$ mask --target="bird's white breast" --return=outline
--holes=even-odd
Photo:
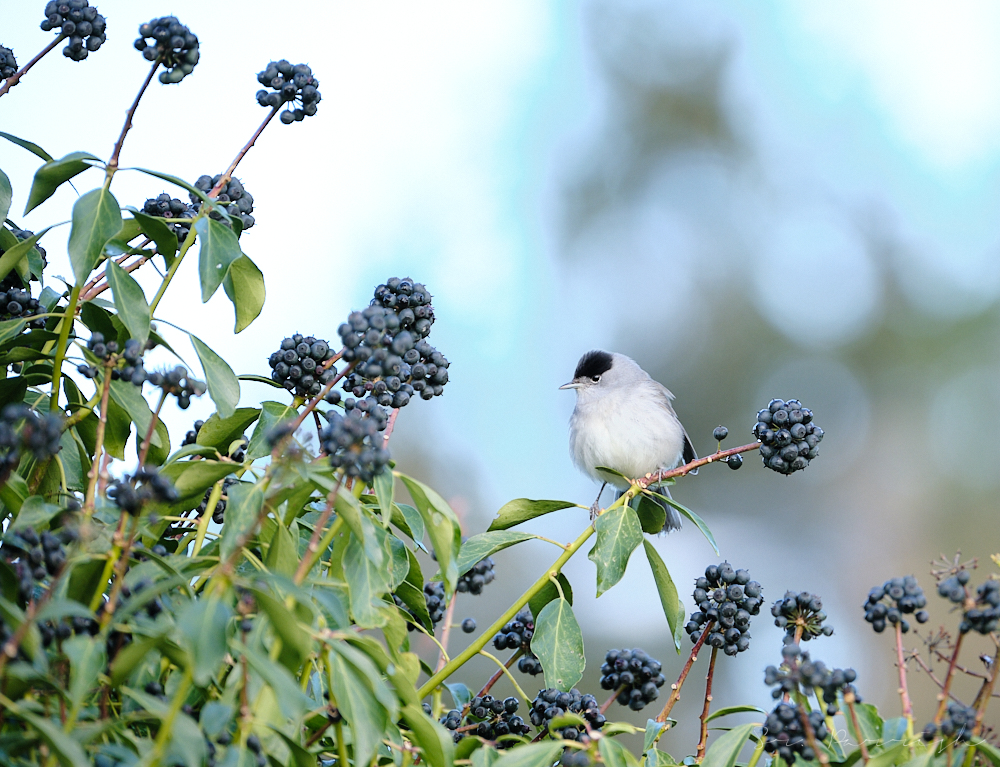
[[[603,466],[615,469],[630,478],[638,478],[659,469],[668,469],[677,465],[681,459],[684,439],[682,427],[660,392],[644,386],[635,386],[626,392],[616,391],[603,396],[580,398],[570,421],[570,448],[574,462],[584,472],[600,481],[607,481],[621,490],[629,486],[619,477],[596,471],[596,467]]]

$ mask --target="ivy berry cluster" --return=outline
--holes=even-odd
[[[601,668],[600,686],[606,690],[616,690],[618,703],[635,711],[639,711],[659,696],[659,689],[667,681],[661,672],[662,664],[649,656],[641,649],[612,649],[607,652],[605,661]]]
[[[142,53],[144,58],[149,61],[159,61],[167,69],[158,76],[162,84],[176,84],[193,71],[199,60],[200,55],[198,38],[173,15],[155,19],[141,25],[138,31],[139,35],[133,46]]]
[[[470,701],[467,714],[464,718],[461,710],[453,709],[447,712],[440,720],[441,724],[452,733],[453,738],[456,743],[468,735],[475,735],[486,740],[495,741],[499,740],[498,747],[504,749],[518,742],[515,738],[504,739],[504,736],[524,736],[530,732],[530,728],[518,714],[519,700],[513,696],[502,700],[489,695],[475,697]]]
[[[766,408],[759,410],[752,434],[762,442],[759,451],[765,466],[779,473],[787,475],[806,468],[811,460],[818,455],[818,446],[824,435],[823,430],[813,422],[813,412],[796,400],[773,399]]]
[[[389,452],[382,445],[382,439],[379,433],[379,424],[376,420],[365,417],[363,412],[354,408],[342,416],[333,410],[327,412],[328,425],[321,430],[320,439],[324,450],[328,455],[331,466],[335,469],[342,469],[346,476],[360,479],[367,484],[371,483],[376,475],[384,471],[390,460]]]
[[[39,415],[25,404],[7,404],[0,413],[0,481],[5,481],[10,474],[19,464],[23,454],[30,453],[37,462],[45,461],[58,453],[61,448],[63,422],[61,416],[54,414]]]
[[[17,72],[18,68],[14,52],[9,48],[0,45],[0,80],[5,80],[11,77]]]
[[[270,355],[268,362],[272,370],[271,379],[298,397],[310,398],[319,394],[324,386],[336,376],[337,371],[331,366],[324,369],[324,364],[335,355],[326,341],[297,333],[283,339],[278,350]]]
[[[560,728],[550,729],[549,722],[568,713],[575,713],[582,717],[590,729],[600,729],[606,721],[594,696],[589,694],[582,694],[575,687],[566,693],[554,688],[547,688],[540,691],[533,701],[529,717],[531,723],[554,738],[560,737],[566,740],[582,740],[586,735],[586,727],[569,725]]]
[[[921,733],[922,739],[926,742],[932,742],[939,733],[946,739],[955,742],[964,742],[969,740],[974,729],[977,712],[974,707],[969,707],[957,701],[948,701],[946,712],[940,724],[936,725],[932,722],[927,724]]]
[[[219,203],[224,204],[229,215],[239,217],[243,232],[255,225],[255,219],[251,214],[254,209],[254,198],[244,187],[239,179],[231,178],[221,187],[215,199]],[[195,181],[194,186],[207,195],[222,180],[223,174],[212,176],[206,174],[201,176]],[[197,214],[201,210],[202,199],[193,193],[189,193],[193,211]],[[230,225],[217,210],[212,209],[209,216],[226,224]]]
[[[150,198],[145,201],[142,208],[144,214],[165,219],[168,227],[175,235],[179,243],[184,241],[190,232],[190,223],[171,222],[170,219],[193,219],[197,212],[193,206],[164,192],[154,198]]]
[[[485,585],[489,584],[495,579],[494,562],[491,557],[486,557],[475,565],[467,572],[460,576],[456,584],[456,591],[477,596],[481,594]]]
[[[261,106],[275,108],[287,105],[279,118],[283,124],[289,124],[316,114],[321,95],[318,89],[319,81],[313,76],[311,68],[305,64],[292,65],[286,60],[272,61],[257,76],[258,83],[266,87],[257,91],[256,100]]]
[[[149,374],[148,379],[151,384],[160,388],[164,393],[175,396],[177,400],[177,404],[180,409],[186,409],[190,406],[191,396],[200,397],[207,391],[206,383],[193,378],[184,366],[177,366],[166,372],[156,372]]]
[[[822,599],[817,595],[806,592],[795,593],[787,590],[785,595],[773,604],[771,610],[775,625],[786,630],[785,643],[799,640],[808,641],[820,635],[831,636],[835,630],[832,626],[824,623],[828,616],[822,609]]]
[[[780,667],[768,666],[765,670],[765,684],[776,688],[771,691],[773,699],[778,699],[801,691],[808,696],[815,690],[822,690],[822,697],[827,706],[828,715],[833,716],[838,710],[838,694],[853,693],[856,701],[861,701],[852,683],[858,678],[854,669],[830,669],[820,660],[811,660],[808,652],[802,652],[796,644],[787,644],[782,648],[783,662]]]
[[[963,634],[973,630],[983,635],[987,635],[997,630],[1000,620],[1000,581],[990,579],[978,587],[975,605],[964,612],[958,629]]]
[[[18,597],[22,604],[26,604],[31,598],[36,583],[41,584],[50,576],[58,575],[67,560],[65,545],[77,539],[75,532],[65,527],[57,534],[47,531],[39,533],[34,527],[26,527],[6,534],[2,545],[3,558],[12,569],[17,583]]]
[[[750,617],[759,614],[762,603],[762,587],[758,582],[751,580],[748,571],[734,568],[729,562],[723,562],[718,565],[711,565],[706,568],[704,575],[696,580],[693,597],[698,609],[690,617],[685,629],[693,642],[697,642],[707,624],[712,623],[714,629],[705,640],[712,647],[723,650],[725,654],[733,656],[748,649],[750,638],[749,631]]]
[[[106,40],[106,19],[93,7],[89,6],[88,0],[52,0],[46,4],[44,11],[46,18],[40,25],[43,31],[59,30],[60,36],[69,39],[63,51],[64,55],[74,61],[81,61],[87,58],[90,52],[96,52]]]
[[[894,626],[899,624],[902,633],[907,633],[910,628],[909,622],[903,616],[911,613],[919,624],[925,623],[930,617],[924,608],[928,602],[914,575],[903,576],[886,581],[881,587],[872,588],[864,605],[865,620],[870,623],[877,634],[884,631],[887,623]]]
[[[112,500],[121,511],[132,516],[139,516],[147,503],[173,503],[179,499],[179,494],[169,479],[163,476],[154,468],[139,467],[133,475],[125,475],[122,479],[111,482],[106,491],[107,497]]]
[[[817,709],[806,714],[799,706],[784,702],[777,705],[768,716],[765,723],[764,731],[766,738],[764,749],[769,754],[777,753],[788,765],[792,765],[798,754],[804,761],[812,761],[817,757],[814,749],[808,745],[805,729],[803,725],[803,718],[807,719],[817,741],[825,740],[829,734],[822,712]]]
[[[530,610],[526,609],[520,612],[510,621],[503,626],[493,639],[493,645],[499,651],[508,650],[521,650],[523,654],[518,663],[518,670],[523,673],[535,676],[543,672],[540,661],[531,653],[530,642],[533,636],[535,627],[534,619]]]

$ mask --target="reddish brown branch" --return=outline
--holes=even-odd
[[[66,35],[57,35],[48,45],[15,74],[5,80],[2,86],[0,86],[0,96],[2,96],[18,83],[23,76],[44,56],[56,47],[61,41],[65,39]]]
[[[942,687],[942,691],[939,695],[940,703],[934,721],[935,726],[940,726],[942,720],[945,713],[950,688],[956,666],[957,659],[960,651],[964,634],[959,633],[958,637],[955,643],[952,655],[950,659],[947,673]]]
[[[686,663],[681,672],[676,683],[671,686],[671,694],[660,713],[656,718],[656,721],[661,723],[665,722],[670,712],[680,697],[680,690],[693,664],[697,659],[697,655],[705,642],[714,625],[714,621],[709,620],[704,629],[701,635],[695,644]]]
[[[706,681],[706,687],[704,703],[702,713],[700,719],[701,724],[700,737],[696,752],[696,762],[700,763],[704,757],[707,744],[708,730],[708,720],[712,698],[712,690],[714,670],[717,654],[717,648],[713,646]]]
[[[634,480],[638,485],[644,488],[671,478],[685,475],[705,465],[722,460],[734,455],[751,451],[760,447],[760,442],[756,442],[717,452],[705,457],[699,458],[672,470],[653,473],[645,477]]]
[[[264,129],[273,118],[279,112],[279,107],[273,107],[267,116],[248,142],[242,149],[208,194],[208,197],[215,198],[221,190],[223,186],[227,184],[236,168],[243,158],[254,145]]]
[[[895,623],[895,641],[897,657],[897,663],[899,679],[899,687],[898,691],[901,697],[903,714],[912,728],[913,714],[912,706],[908,691],[906,668],[902,644],[902,622]]]
[[[112,155],[108,162],[107,167],[108,178],[110,178],[118,168],[119,158],[127,133],[132,126],[132,120],[141,98],[151,81],[155,73],[161,62],[161,57],[157,57],[152,66],[136,97],[127,113],[125,122],[119,137],[114,147]]]

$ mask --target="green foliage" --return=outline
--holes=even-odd
[[[401,471],[383,471],[367,486],[301,438],[318,414],[341,415],[343,406],[285,396],[240,407],[240,380],[272,381],[253,372],[238,377],[220,353],[190,334],[215,411],[199,429],[195,442],[175,449],[159,414],[168,399],[202,395],[157,372],[159,384],[134,376],[147,345],[178,356],[153,327],[153,314],[167,288],[207,300],[222,287],[234,307],[236,334],[251,326],[265,301],[264,275],[244,251],[240,219],[203,190],[167,172],[135,169],[193,193],[203,203],[182,243],[169,221],[120,204],[112,192],[121,142],[107,163],[83,151],[56,160],[30,140],[0,134],[44,161],[31,179],[26,210],[31,211],[89,167],[103,167],[106,182],[76,199],[67,249],[74,280],[61,294],[50,287],[37,294],[47,316],[0,321],[0,401],[25,405],[36,419],[54,413],[57,449],[24,448],[25,421],[5,421],[0,454],[0,633],[0,763],[18,765],[272,765],[362,767],[454,766],[546,767],[600,763],[613,767],[666,767],[680,762],[660,747],[672,742],[670,710],[694,660],[689,659],[658,717],[647,722],[641,753],[633,754],[619,736],[643,732],[629,723],[598,721],[591,711],[563,711],[543,723],[537,710],[519,712],[536,730],[527,736],[479,728],[498,713],[475,713],[490,687],[527,651],[541,663],[547,687],[570,692],[585,672],[584,634],[573,612],[574,588],[562,569],[596,535],[588,556],[595,565],[598,598],[621,582],[633,553],[642,543],[669,631],[679,651],[685,620],[684,600],[651,539],[662,527],[665,513],[641,479],[590,523],[573,510],[582,532],[567,546],[514,527],[580,505],[571,501],[518,499],[503,505],[487,530],[462,541],[460,519],[438,491]],[[830,716],[843,717],[850,738],[831,735],[814,747],[832,764],[923,767],[1000,765],[1000,751],[980,737],[937,736],[925,745],[908,717],[885,718],[844,687]],[[560,553],[537,567],[536,581],[459,652],[447,647],[453,600],[477,562],[532,539],[555,543]],[[763,722],[746,723],[708,739],[707,723],[734,714],[769,715],[754,704],[711,708],[706,698],[703,741],[681,763],[734,767],[755,742],[750,767],[765,759]],[[43,274],[37,242],[51,227],[18,241],[8,220],[0,228],[0,279],[15,275],[27,286]],[[518,645],[492,680],[473,678],[467,665],[514,618],[528,626],[535,616],[530,645]],[[132,273],[156,256],[167,269],[150,302]],[[465,723],[458,731],[444,727],[441,691],[447,688]],[[179,264],[198,245],[198,285],[175,281]],[[0,170],[0,222],[6,221],[17,185]],[[670,498],[659,495],[700,529],[716,552],[715,538],[701,517]],[[442,651],[418,656],[409,630],[434,636]],[[140,466],[125,468],[127,446],[134,445]],[[823,690],[796,687],[790,698],[815,696]],[[345,375],[357,363],[346,356],[339,363]]]

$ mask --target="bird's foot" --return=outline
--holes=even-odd
[[[594,522],[599,515],[601,510],[598,497],[593,503],[590,508],[590,521]]]

